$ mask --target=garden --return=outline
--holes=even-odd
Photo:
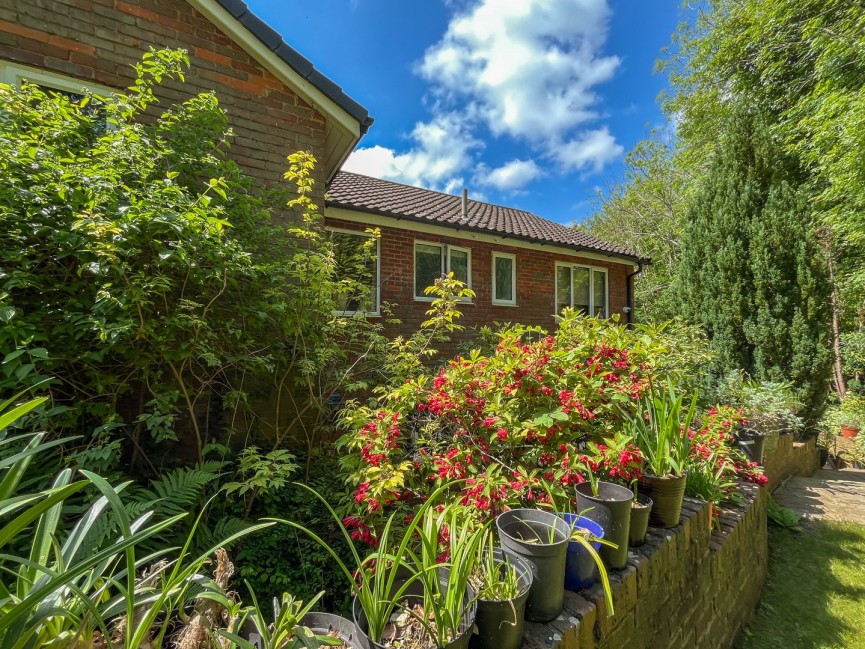
[[[435,282],[427,321],[409,338],[387,339],[379,321],[333,316],[345,299],[364,300],[364,250],[358,251],[355,279],[337,271],[336,253],[313,200],[315,158],[304,152],[290,155],[285,186],[254,193],[251,181],[231,159],[226,117],[212,93],[158,111],[154,88],[165,78],[183,81],[184,53],[163,51],[145,55],[130,93],[109,98],[69,97],[32,86],[0,88],[0,255],[0,395],[0,647],[346,648],[518,648],[526,621],[549,622],[560,615],[566,593],[602,584],[607,616],[617,615],[609,583],[649,532],[678,527],[685,496],[707,502],[710,526],[720,528],[724,511],[742,508],[741,484],[763,485],[762,448],[778,435],[813,436],[821,413],[811,389],[725,367],[704,328],[678,320],[631,327],[565,310],[551,331],[509,324],[476,333],[457,358],[441,359],[434,347],[461,331],[459,305],[472,292],[449,276]],[[289,211],[296,217],[279,226],[270,216]],[[849,395],[836,409],[842,414],[856,405]]]

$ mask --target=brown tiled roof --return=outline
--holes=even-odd
[[[348,172],[340,170],[331,182],[327,195],[327,205],[460,229],[510,237],[533,243],[554,245],[637,260],[642,258],[628,249],[596,239],[577,230],[542,218],[526,211],[468,199],[467,219],[462,217],[461,197]]]

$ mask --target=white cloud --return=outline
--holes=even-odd
[[[452,0],[448,4],[455,13],[440,41],[429,47],[416,71],[431,84],[433,99],[430,121],[417,123],[409,137],[412,145],[404,152],[378,146],[359,150],[350,157],[344,168],[409,183],[443,189],[459,186],[466,175],[482,179],[489,186],[504,190],[516,190],[542,175],[542,169],[532,160],[513,160],[492,171],[478,161],[477,129],[484,128],[497,137],[508,137],[525,143],[559,172],[598,170],[623,152],[606,126],[591,125],[602,118],[597,86],[613,77],[621,59],[603,53],[611,11],[607,0]]]
[[[415,145],[405,153],[398,153],[393,149],[380,146],[359,149],[353,152],[342,168],[348,171],[451,192],[462,186],[463,178],[458,175],[473,163],[472,152],[483,145],[471,135],[460,115],[454,114],[440,114],[430,121],[417,123],[410,136]]]
[[[443,39],[428,49],[419,67],[420,74],[433,83],[442,97],[462,98],[472,102],[488,127],[497,135],[506,134],[537,143],[547,143],[580,124],[597,117],[598,97],[592,87],[611,78],[620,62],[616,56],[604,56],[601,51],[606,37],[610,10],[605,0],[482,0],[452,20]]]
[[[542,170],[535,161],[514,159],[497,168],[490,170],[483,167],[479,171],[478,177],[481,184],[491,186],[503,191],[516,191],[528,184],[543,174]]]
[[[606,164],[614,160],[623,153],[623,147],[616,142],[606,126],[602,128],[578,134],[577,138],[553,146],[551,152],[553,156],[562,166],[565,170],[598,171]]]

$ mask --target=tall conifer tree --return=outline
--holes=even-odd
[[[777,147],[759,121],[743,110],[734,116],[724,138],[719,144],[705,180],[688,214],[679,278],[685,314],[706,327],[718,356],[718,370],[744,369],[757,379],[774,381],[791,380],[804,405],[804,417],[812,422],[820,413],[832,371],[829,347],[828,276],[803,194],[798,187],[796,169]]]

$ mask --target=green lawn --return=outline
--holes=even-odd
[[[770,563],[769,574],[759,609],[737,645],[740,649],[841,649],[865,649],[865,526],[844,523],[804,522],[801,533],[771,528],[769,537]]]

